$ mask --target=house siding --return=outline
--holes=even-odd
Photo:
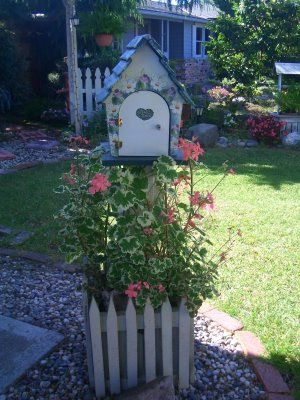
[[[188,59],[193,57],[192,41],[193,37],[193,23],[191,22],[185,21],[184,24],[184,59]]]

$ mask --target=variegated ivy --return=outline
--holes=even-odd
[[[175,302],[182,297],[186,297],[190,312],[195,314],[204,299],[211,295],[217,275],[217,264],[225,258],[224,252],[216,257],[208,257],[208,246],[213,245],[206,236],[206,218],[215,206],[212,192],[195,190],[201,169],[205,174],[206,169],[196,160],[203,150],[199,147],[188,148],[188,142],[181,142],[188,164],[179,168],[170,156],[162,156],[154,163],[152,170],[135,167],[103,167],[97,152],[91,157],[80,155],[68,174],[63,177],[64,183],[58,191],[68,194],[68,203],[60,212],[58,216],[62,223],[62,242],[61,249],[67,256],[68,261],[85,258],[87,266],[88,291],[98,297],[100,290],[116,290],[133,298],[138,306],[144,306],[148,296],[155,307],[159,307],[167,296]],[[225,169],[224,177],[230,172]]]

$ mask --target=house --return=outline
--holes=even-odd
[[[209,65],[207,59],[206,43],[209,41],[209,31],[206,27],[207,23],[217,16],[218,12],[213,6],[195,7],[191,13],[187,11],[174,6],[170,9],[166,3],[162,1],[147,0],[145,4],[139,8],[144,19],[144,24],[141,26],[136,25],[123,35],[123,52],[128,43],[137,35],[150,34],[160,46],[161,50],[168,59],[173,61],[177,76],[179,80],[187,84],[198,83],[206,79],[209,73]]]

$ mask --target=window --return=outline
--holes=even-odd
[[[196,58],[206,58],[207,54],[206,43],[210,40],[209,35],[210,37],[210,31],[203,27],[194,25],[194,47],[193,51],[195,59]]]

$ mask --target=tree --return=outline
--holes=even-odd
[[[243,0],[242,2],[234,0],[215,0],[215,4],[221,9],[220,15],[210,26],[213,33],[208,49],[208,54],[217,78],[235,78],[238,82],[249,84],[264,77],[271,77],[274,73],[274,61],[291,61],[299,59],[300,55],[300,4],[299,0],[294,1],[290,0]]]

